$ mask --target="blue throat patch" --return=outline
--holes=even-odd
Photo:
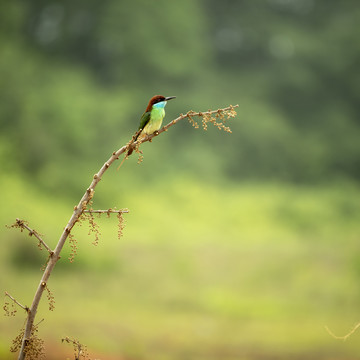
[[[153,105],[153,108],[164,108],[167,102],[168,101],[162,101],[160,102],[159,102]]]

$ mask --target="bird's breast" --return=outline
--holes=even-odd
[[[144,128],[143,131],[144,132],[149,135],[160,129],[162,124],[163,119],[165,115],[165,113],[164,108],[156,108],[156,107],[151,110],[150,119],[149,121]]]

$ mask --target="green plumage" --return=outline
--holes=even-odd
[[[150,135],[161,128],[162,122],[165,115],[165,113],[164,106],[153,106],[151,110],[144,113],[141,118],[140,123],[138,130],[142,129],[141,133],[139,134],[137,138],[147,135]]]
[[[161,128],[163,120],[165,116],[165,107],[168,100],[175,98],[174,96],[169,97],[165,97],[161,95],[156,95],[151,98],[147,107],[145,111],[140,120],[140,124],[138,129],[138,133],[133,141],[142,141],[148,135],[150,135],[157,131]],[[127,155],[129,156],[133,152],[133,148],[130,148]]]
[[[143,129],[144,129],[145,125],[149,122],[151,113],[151,111],[148,111],[143,114],[141,118],[140,123],[138,130]]]

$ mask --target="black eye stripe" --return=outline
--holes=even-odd
[[[156,99],[156,103],[161,102],[165,100],[165,98],[159,97],[160,98]]]

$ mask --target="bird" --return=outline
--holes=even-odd
[[[163,119],[165,116],[165,107],[168,101],[177,97],[173,96],[166,97],[162,95],[154,95],[150,100],[140,120],[140,124],[138,129],[137,134],[134,138],[133,142],[144,139],[148,135],[150,135],[159,130],[161,127]],[[132,153],[134,148],[130,148],[128,151],[127,156],[130,156]]]

